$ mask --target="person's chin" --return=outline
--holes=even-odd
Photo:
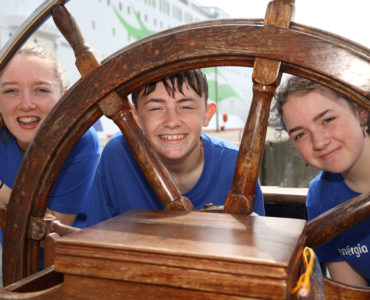
[[[169,152],[171,153],[166,152],[168,153],[163,153],[160,155],[164,160],[169,161],[178,161],[183,159],[184,155],[182,152]]]
[[[341,174],[345,172],[350,168],[349,164],[343,163],[344,162],[339,162],[337,163],[327,164],[323,169],[328,171],[332,173],[336,173]]]

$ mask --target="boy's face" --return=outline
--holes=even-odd
[[[148,95],[144,96],[140,94],[137,101],[136,111],[138,124],[142,128],[147,139],[158,153],[162,160],[165,164],[180,163],[185,162],[193,158],[198,157],[200,148],[200,135],[202,130],[202,126],[208,126],[216,108],[215,103],[210,103],[206,105],[204,98],[199,96],[193,89],[189,88],[185,83],[183,87],[183,93],[176,91],[173,97],[169,95],[162,82],[158,82],[154,91]]]

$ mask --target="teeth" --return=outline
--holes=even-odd
[[[29,117],[31,118],[23,117],[25,118],[18,118],[18,121],[23,124],[30,124],[38,122],[41,119],[39,118],[33,118]]]
[[[184,138],[184,135],[161,135],[161,139],[168,140],[179,140]]]

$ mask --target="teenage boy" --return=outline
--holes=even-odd
[[[208,95],[208,86],[205,74],[200,69],[181,72],[148,85],[139,89],[132,94],[132,100],[134,104],[134,116],[136,121],[141,128],[146,138],[156,151],[179,189],[182,195],[190,199],[195,209],[200,209],[206,204],[211,202],[215,205],[223,205],[231,188],[234,171],[238,153],[238,148],[233,144],[221,139],[202,133],[202,127],[208,125],[216,110],[216,103],[207,103]],[[101,159],[96,173],[91,195],[87,224],[91,225],[133,209],[163,209],[162,204],[152,189],[132,154],[130,148],[120,132],[109,140],[103,151]],[[254,211],[261,216],[265,214],[261,189],[258,183],[255,192],[255,202]]]

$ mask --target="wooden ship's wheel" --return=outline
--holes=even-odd
[[[370,53],[368,49],[335,35],[291,22],[294,1],[282,0],[270,1],[264,20],[231,19],[200,22],[167,30],[135,42],[110,56],[100,64],[89,47],[85,43],[73,19],[64,6],[66,1],[45,1],[21,29],[22,34],[15,37],[1,53],[0,70],[6,64],[18,47],[45,18],[52,15],[56,24],[75,51],[76,63],[82,77],[61,99],[46,119],[26,153],[14,185],[8,209],[1,213],[4,229],[3,277],[5,286],[12,284],[13,288],[1,290],[0,295],[3,299],[32,299],[36,297],[47,297],[51,293],[50,299],[58,299],[60,290],[54,287],[52,291],[32,293],[36,288],[27,289],[16,283],[37,274],[40,243],[52,230],[52,224],[44,219],[48,197],[59,170],[71,150],[80,138],[103,114],[113,120],[121,130],[134,153],[135,157],[167,211],[192,211],[193,207],[190,201],[182,196],[167,172],[135,124],[131,114],[127,96],[140,86],[182,70],[215,66],[234,66],[253,67],[253,100],[243,135],[232,187],[220,215],[249,215],[253,208],[253,198],[265,139],[271,101],[283,73],[293,74],[317,81],[339,92],[370,111]],[[327,214],[303,226],[301,243],[314,247],[325,242],[370,216],[369,194],[364,194],[334,209]],[[339,290],[345,295],[369,297],[369,291],[345,287],[332,283],[326,291],[327,295],[335,295]],[[41,280],[38,289],[49,287],[54,280],[50,279],[50,285]]]

